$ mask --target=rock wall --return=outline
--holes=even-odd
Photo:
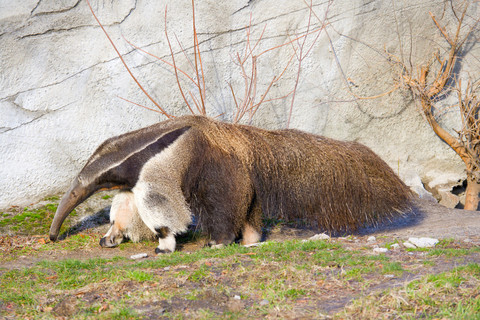
[[[408,63],[427,63],[436,49],[442,53],[448,46],[430,19],[429,10],[451,31],[456,25],[449,2],[425,0],[388,1],[374,0],[313,0],[313,17],[304,0],[233,0],[229,1],[197,1],[195,8],[196,25],[205,75],[207,113],[230,122],[236,110],[230,87],[235,91],[237,101],[245,95],[244,79],[235,59],[242,56],[248,43],[257,57],[257,102],[273,79],[285,70],[281,79],[271,86],[269,94],[253,118],[253,124],[268,128],[282,128],[288,125],[292,98],[274,99],[291,93],[298,75],[298,83],[289,126],[339,139],[356,140],[369,146],[391,165],[400,176],[419,193],[428,194],[423,187],[440,192],[448,191],[465,179],[464,166],[454,152],[435,135],[421,115],[408,91],[399,89],[375,99],[359,99],[391,91],[397,83],[386,51]],[[155,109],[129,75],[83,0],[13,0],[0,3],[0,207],[29,204],[45,196],[64,191],[94,149],[106,138],[166,119],[163,115],[127,102],[121,98]],[[172,61],[165,33],[167,29],[178,67],[192,74],[187,57],[193,58],[192,7],[188,0],[150,1],[143,0],[105,1],[91,0],[92,7],[133,73],[153,98],[172,115],[189,113],[179,91],[172,67],[131,46],[129,42],[165,60]],[[480,68],[479,47],[471,36],[457,68],[460,77],[478,76]],[[461,123],[454,107],[438,114],[443,124],[449,130],[458,129]],[[469,20],[480,15],[479,2],[472,2],[468,12]],[[185,93],[196,88],[189,80],[182,80]],[[454,97],[448,96],[438,104],[443,107],[454,103]],[[301,61],[301,71],[297,57],[300,53],[305,56]],[[309,30],[308,38],[295,39]],[[326,28],[318,32],[323,22]],[[302,52],[298,47],[305,41]]]

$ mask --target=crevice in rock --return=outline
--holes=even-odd
[[[464,193],[466,189],[467,185],[467,181],[466,179],[462,181],[461,184],[458,185],[453,187],[452,189],[452,193],[456,195],[460,195]]]
[[[53,33],[67,32],[83,28],[90,27],[92,27],[89,25],[82,25],[73,27],[65,28],[61,28],[55,29],[57,28],[50,29],[37,33],[28,34],[20,36],[16,39],[20,39],[20,40],[28,38],[41,36],[46,35]]]
[[[39,0],[32,10],[31,9],[30,16],[32,16],[33,12],[38,8],[42,1],[43,0]]]
[[[137,6],[137,0],[135,0],[134,6],[132,7],[126,15],[120,22],[116,23],[117,24],[122,24],[131,14],[136,8]]]
[[[14,127],[8,129],[2,132],[3,133],[4,133],[15,130],[29,124],[34,122],[41,118],[47,114],[49,113],[47,112],[45,112],[34,118],[28,121],[22,123]]]
[[[462,181],[461,184],[453,187],[451,193],[459,197],[460,201],[459,202],[455,207],[457,209],[464,209],[464,204],[465,194],[467,186],[467,181],[466,179]]]
[[[30,120],[22,123],[14,127],[0,127],[0,130],[4,129],[6,130],[0,131],[0,133],[4,133],[15,130],[29,124],[34,122],[40,119],[46,115],[48,114],[55,113],[73,104],[75,102],[71,102],[54,110],[42,111],[38,111],[36,112],[25,109],[17,104],[14,103],[14,105],[21,109],[25,111],[35,113],[39,115]]]
[[[34,12],[39,6],[42,2],[44,0],[39,0],[35,7],[32,9],[31,14],[30,12],[31,17],[38,16],[53,14],[62,13],[67,12],[75,8],[79,5],[82,0],[77,0],[77,2],[72,6],[57,10],[46,12],[34,13]]]
[[[61,84],[62,83],[88,70],[102,64],[111,62],[112,61],[116,59],[120,59],[117,56],[113,58],[108,60],[99,62],[90,66],[80,70],[70,75],[65,78],[58,81],[41,86],[27,89],[22,91],[17,92],[8,96],[2,97],[0,97],[0,101],[7,100],[14,98],[20,94],[32,91],[34,90],[46,88]],[[134,51],[133,49],[132,51],[125,54],[125,55],[130,53]]]
[[[233,13],[232,15],[234,15],[239,12],[242,11],[247,8],[251,6],[256,0],[249,0],[247,4],[234,12]]]
[[[89,27],[100,27],[97,25],[90,24],[88,25],[82,25],[74,26],[66,28],[51,28],[41,32],[23,35],[18,37],[17,39],[22,39],[41,36],[50,34],[55,33],[71,31]],[[81,0],[79,0],[72,6],[64,9],[41,13],[36,14],[32,14],[36,9],[42,0],[40,0],[32,11],[31,14],[31,17],[35,17],[45,15],[63,13],[67,12],[75,8],[80,4]],[[128,13],[122,18],[119,21],[104,25],[104,27],[109,27],[119,25],[123,23],[133,12],[137,7],[137,0],[134,3],[133,7],[131,7]]]

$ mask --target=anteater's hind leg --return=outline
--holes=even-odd
[[[246,222],[242,230],[242,245],[249,245],[254,243],[258,243],[261,239],[262,212],[260,203],[257,201],[254,195],[252,202],[251,207],[248,213],[247,212],[247,217]]]

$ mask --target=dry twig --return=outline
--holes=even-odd
[[[159,110],[160,112],[169,118],[173,117],[167,113],[148,93],[139,82],[133,74],[124,60],[114,43],[97,17],[93,9],[90,4],[89,0],[86,0],[86,1],[91,12],[97,22],[108,39],[123,64],[127,70],[127,71],[137,85],[142,91],[154,104]]]
[[[478,119],[479,102],[476,93],[478,89],[478,81],[474,84],[468,83],[466,92],[462,91],[460,79],[454,79],[454,69],[458,62],[458,54],[466,40],[480,20],[476,20],[470,29],[463,37],[460,35],[468,7],[468,2],[465,3],[462,13],[459,17],[453,8],[454,14],[458,22],[457,27],[453,36],[440,24],[435,16],[430,12],[431,19],[450,47],[446,58],[442,60],[436,52],[433,56],[431,62],[420,67],[417,74],[406,68],[402,61],[397,58],[391,60],[401,66],[401,79],[404,85],[412,91],[419,100],[422,113],[434,132],[458,154],[465,163],[467,172],[467,185],[465,209],[476,210],[478,206],[480,187],[480,157],[478,146],[480,139],[480,133]],[[458,137],[453,136],[439,124],[434,114],[435,103],[452,89],[450,84],[457,84],[458,105],[462,122],[462,127],[458,132]],[[439,64],[437,72],[430,78],[430,72],[435,61]]]

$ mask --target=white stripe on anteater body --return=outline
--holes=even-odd
[[[56,239],[61,224],[70,211],[92,193],[101,188],[119,187],[133,192],[139,215],[148,227],[160,236],[158,252],[172,251],[175,246],[174,235],[185,231],[195,214],[199,225],[216,243],[228,244],[244,233],[244,243],[258,240],[262,216],[301,223],[329,231],[342,232],[354,231],[358,227],[391,218],[409,207],[411,192],[386,163],[365,146],[352,142],[343,142],[294,130],[269,131],[249,126],[228,124],[200,116],[186,116],[170,120],[107,140],[91,157],[59,205],[50,233],[51,239]]]

